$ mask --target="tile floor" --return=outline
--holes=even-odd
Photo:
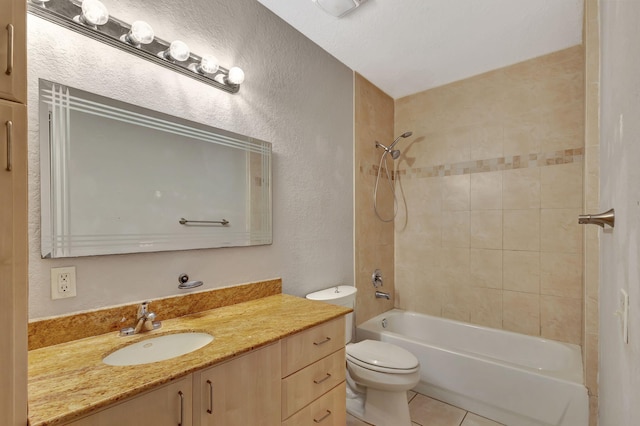
[[[501,424],[456,407],[420,394],[410,391],[408,394],[409,406],[411,419],[414,426],[501,426]],[[365,426],[370,425],[348,414],[347,415],[347,426]],[[392,425],[376,425],[379,426],[394,426]]]

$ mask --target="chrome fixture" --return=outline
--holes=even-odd
[[[412,131],[407,131],[396,138],[388,147],[377,141],[375,143],[376,148],[380,147],[384,149],[384,151],[381,157],[377,172],[373,195],[374,212],[379,219],[384,222],[392,222],[396,217],[398,210],[398,204],[395,189],[395,185],[390,174],[386,159],[387,154],[390,154],[393,160],[398,159],[401,153],[400,150],[394,149],[395,146],[401,138],[407,138],[412,135]],[[383,167],[383,162],[388,184],[393,195],[394,209],[393,216],[389,219],[382,218],[377,209],[377,198],[378,186],[381,172]]]
[[[389,147],[387,147],[376,140],[375,144],[376,148],[381,147],[386,151],[384,152],[391,154],[391,155],[394,160],[398,158],[399,157],[401,153],[399,150],[395,150],[393,149],[395,145],[396,145],[400,138],[406,138],[411,136],[412,135],[412,131],[408,131],[397,137],[392,143]]]
[[[109,14],[105,5],[98,0],[83,0],[81,3],[81,14],[73,17],[73,21],[95,28],[100,25],[103,25],[107,23],[109,19]]]
[[[121,329],[120,336],[127,336],[137,334],[144,331],[149,331],[157,329],[161,327],[161,321],[154,321],[156,317],[155,313],[149,311],[149,306],[150,302],[146,301],[140,304],[138,308],[137,315],[136,323],[135,327],[128,327]]]
[[[607,225],[613,229],[615,222],[615,212],[613,208],[603,213],[592,215],[579,215],[578,224],[594,224],[599,226],[603,228]]]
[[[209,54],[200,56],[192,53],[184,42],[177,40],[170,43],[157,37],[149,24],[143,21],[134,21],[132,25],[110,16],[106,6],[100,0],[28,0],[28,11],[32,14],[61,26],[170,69],[230,93],[237,93],[244,80],[244,72],[238,66],[227,69],[220,66],[215,56]]]
[[[390,295],[391,294],[379,291],[378,291],[375,292],[375,297],[378,298],[383,298],[389,300],[390,300]]]
[[[134,46],[138,47],[143,44],[147,44],[151,43],[154,39],[154,32],[151,26],[147,23],[143,21],[134,21],[131,26],[129,32],[121,37],[120,39]]]
[[[184,218],[180,218],[179,223],[182,225],[186,225],[190,223],[209,224],[220,224],[224,226],[227,226],[230,222],[225,219],[223,219],[219,221],[204,221],[192,220],[188,220]]]
[[[372,283],[375,288],[377,288],[383,285],[382,273],[380,269],[376,269],[372,275]]]
[[[183,273],[179,275],[178,280],[179,283],[178,288],[181,289],[190,289],[198,287],[203,285],[203,282],[198,280],[194,280],[190,281],[189,276],[185,273]]]

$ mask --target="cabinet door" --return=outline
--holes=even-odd
[[[0,334],[0,388],[3,395],[0,399],[0,425],[26,425],[27,417],[27,271],[27,139],[26,106],[6,101],[0,100],[0,323],[2,327]]]
[[[26,0],[0,0],[0,98],[26,103]]]
[[[212,426],[272,426],[280,423],[280,408],[281,404],[280,389],[280,342],[251,352],[238,358],[194,374],[194,424]]]
[[[138,426],[142,425],[165,426],[192,426],[192,376],[189,375],[153,390],[130,399],[68,424],[70,426]]]

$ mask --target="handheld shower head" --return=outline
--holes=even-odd
[[[401,152],[399,150],[395,150],[392,148],[396,145],[400,138],[406,138],[412,135],[412,131],[409,131],[402,134],[395,139],[388,147],[384,145],[377,141],[376,142],[376,148],[378,147],[382,147],[385,151],[385,152],[390,154],[393,159],[395,160],[400,157]]]
[[[393,142],[388,148],[388,150],[392,150],[393,148],[401,138],[407,138],[411,136],[412,135],[412,131],[407,131],[396,138]]]

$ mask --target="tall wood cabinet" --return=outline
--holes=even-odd
[[[0,0],[0,390],[0,424],[14,426],[27,424],[27,232],[27,164],[26,61],[26,0]]]

